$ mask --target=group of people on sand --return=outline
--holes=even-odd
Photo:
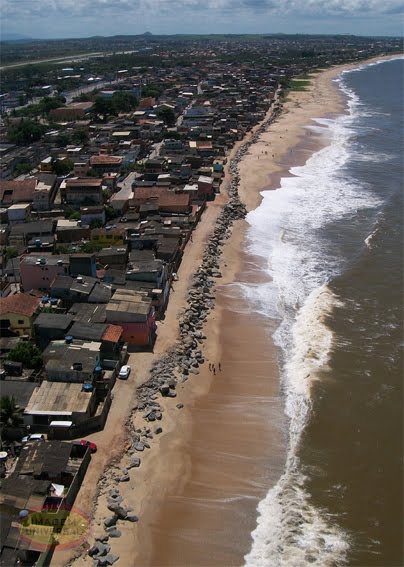
[[[211,363],[209,363],[208,367],[210,372],[213,372],[214,375],[216,375],[216,369],[215,364]],[[220,371],[222,370],[220,361],[218,364],[218,370]]]

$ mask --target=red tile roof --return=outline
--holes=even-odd
[[[30,317],[34,314],[40,304],[41,300],[39,297],[34,297],[28,294],[21,293],[13,295],[10,295],[4,298],[0,298],[0,316],[9,313],[13,313]]]
[[[155,186],[151,187],[134,187],[134,200],[141,200],[156,199],[165,194],[168,193],[168,189],[164,187],[158,187]]]
[[[103,154],[99,154],[101,155],[94,155],[90,157],[90,163],[92,166],[97,165],[119,165],[122,163],[123,159],[122,157]]]
[[[184,206],[188,206],[190,201],[190,195],[186,193],[178,193],[168,192],[165,194],[163,194],[159,197],[158,202],[159,206],[167,206],[171,205]]]
[[[74,178],[70,179],[66,179],[66,187],[84,186],[99,187],[102,185],[102,179],[100,178]]]
[[[0,180],[0,201],[5,204],[20,202],[25,202],[32,201],[37,183],[37,178],[28,178],[23,180]]]
[[[119,341],[123,332],[123,330],[121,326],[109,324],[101,339],[102,340],[104,341],[115,342],[115,343]]]

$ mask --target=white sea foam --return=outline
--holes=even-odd
[[[323,511],[315,508],[310,502],[310,496],[305,488],[305,476],[301,468],[297,453],[302,431],[310,414],[310,389],[319,372],[326,369],[332,342],[332,333],[324,323],[324,316],[329,313],[338,302],[328,287],[324,286],[312,292],[297,317],[292,330],[294,348],[292,356],[285,365],[284,374],[284,385],[286,396],[286,412],[290,420],[290,438],[288,455],[284,474],[259,505],[258,525],[253,533],[253,543],[251,551],[245,558],[247,567],[301,567],[305,565],[334,566],[343,562],[349,545],[347,535],[333,523],[333,519]]]
[[[341,172],[351,156],[350,144],[355,135],[355,118],[366,110],[355,93],[349,90],[341,79],[338,83],[347,96],[348,115],[341,116],[334,120],[320,118],[316,121],[320,127],[328,129],[331,144],[312,156],[304,166],[291,168],[291,177],[283,178],[278,191],[264,191],[261,206],[248,214],[248,252],[263,258],[270,281],[264,284],[242,285],[241,289],[254,309],[271,317],[276,316],[280,323],[274,337],[282,352],[281,377],[285,400],[285,410],[289,420],[289,446],[284,474],[259,505],[257,527],[252,533],[253,545],[245,560],[247,567],[302,567],[306,565],[335,566],[344,563],[349,545],[349,536],[338,527],[338,521],[325,511],[314,507],[306,487],[306,475],[299,460],[298,451],[302,434],[311,413],[311,388],[314,381],[321,378],[327,367],[333,336],[324,319],[339,303],[326,283],[345,269],[341,255],[326,236],[326,231],[337,223],[355,218],[360,210],[377,208],[381,202],[369,192],[368,187],[352,180]]]

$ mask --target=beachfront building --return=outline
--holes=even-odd
[[[123,330],[121,340],[132,346],[142,348],[147,348],[151,347],[155,339],[156,333],[155,310],[152,303],[152,299],[144,292],[128,290],[116,290],[106,308],[106,318],[107,322],[120,326]]]

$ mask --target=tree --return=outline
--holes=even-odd
[[[40,139],[47,129],[44,125],[40,124],[40,123],[30,119],[23,119],[16,125],[11,127],[8,131],[8,137],[9,141],[18,145],[28,145],[33,142],[40,140]]]
[[[71,212],[68,218],[70,219],[68,220],[80,220],[81,216],[80,212],[78,211],[74,211],[72,212]]]
[[[81,145],[85,145],[89,140],[89,135],[88,133],[85,129],[81,128],[73,132],[72,136],[72,140],[76,143]]]
[[[102,227],[102,223],[101,220],[97,219],[93,219],[90,223],[90,229],[93,229]]]
[[[12,350],[8,354],[6,359],[17,362],[21,362],[25,367],[30,368],[37,369],[41,368],[42,364],[42,357],[41,352],[36,346],[29,342],[21,342]]]
[[[14,258],[18,256],[18,252],[17,248],[13,247],[6,247],[5,250],[5,258],[6,262],[10,259]]]
[[[74,164],[72,160],[68,159],[60,160],[56,159],[52,161],[52,167],[53,171],[57,176],[61,176],[66,175],[72,171]]]
[[[56,247],[56,253],[59,254],[65,254],[69,253],[69,247],[63,244],[57,244]]]
[[[112,100],[114,107],[117,112],[129,112],[133,110],[137,107],[138,102],[136,97],[130,92],[121,91],[113,94]]]
[[[96,115],[103,117],[103,121],[106,121],[108,116],[112,115],[116,116],[118,113],[113,102],[112,97],[108,98],[99,96],[95,98],[94,103],[92,108],[92,112]]]
[[[81,252],[85,253],[89,253],[89,254],[100,251],[103,247],[102,245],[96,242],[91,241],[86,243],[81,247]]]
[[[58,95],[54,97],[45,97],[40,101],[39,106],[41,107],[43,115],[47,115],[50,111],[50,110],[58,108],[64,105],[66,101],[66,99],[62,96]]]
[[[65,147],[71,143],[71,139],[70,135],[65,132],[62,132],[55,137],[55,142],[58,147]]]
[[[164,90],[159,86],[155,85],[151,85],[149,86],[144,86],[142,89],[142,96],[145,97],[149,97],[158,98],[162,92]]]
[[[109,221],[115,218],[117,213],[116,212],[114,208],[110,206],[105,206],[106,220]]]
[[[103,202],[105,203],[109,200],[112,194],[112,191],[109,189],[104,189],[102,190],[102,194]]]
[[[0,400],[0,422],[3,427],[18,427],[22,423],[23,419],[23,411],[17,404],[14,396],[2,396]]]
[[[173,127],[176,123],[176,117],[175,113],[171,108],[165,107],[160,109],[156,112],[156,113],[158,117],[162,119],[165,123],[167,127]]]
[[[31,163],[27,162],[21,162],[17,164],[14,169],[14,174],[18,175],[25,174],[29,173],[33,168],[33,166]]]

